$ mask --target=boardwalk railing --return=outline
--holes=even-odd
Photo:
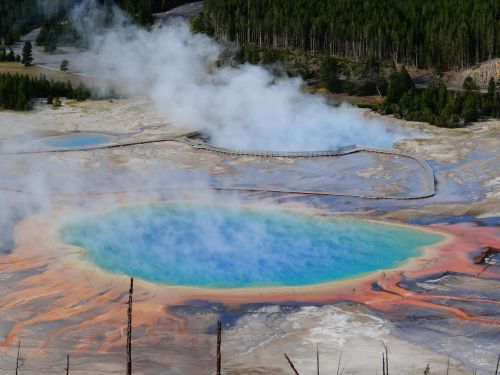
[[[296,152],[274,151],[245,150],[220,147],[192,138],[200,136],[200,132],[191,132],[178,139],[179,141],[190,145],[197,150],[207,151],[226,155],[259,157],[268,158],[313,158],[340,157],[363,152],[390,155],[411,159],[419,164],[423,169],[425,174],[426,184],[425,192],[414,196],[408,197],[383,196],[379,197],[369,196],[358,196],[363,198],[378,199],[397,199],[408,200],[428,198],[434,196],[436,192],[435,187],[436,184],[433,170],[430,166],[423,158],[394,150],[388,150],[371,147],[367,147],[360,145],[352,145],[344,147],[331,151],[310,151]],[[303,192],[310,194],[329,195],[323,193],[315,192]],[[333,195],[341,195],[339,194],[330,194]],[[354,195],[345,195],[348,196],[356,196]]]
[[[432,197],[436,194],[434,173],[429,164],[423,159],[418,156],[408,154],[392,150],[387,150],[357,145],[348,146],[332,151],[309,151],[299,152],[267,151],[230,149],[209,144],[200,139],[193,139],[201,136],[201,132],[196,131],[175,135],[156,137],[141,140],[131,141],[124,140],[117,142],[78,148],[49,149],[42,149],[0,152],[0,155],[11,155],[53,153],[77,152],[106,149],[118,148],[166,142],[181,142],[189,145],[196,150],[218,153],[226,155],[259,157],[264,158],[316,158],[339,157],[363,152],[390,155],[411,159],[419,164],[424,170],[426,182],[425,192],[410,196],[372,195],[349,193],[339,193],[316,191],[297,191],[274,189],[239,188],[221,187],[211,187],[215,190],[230,190],[235,191],[287,193],[344,197],[354,197],[370,199],[412,200]],[[21,193],[31,193],[24,189],[12,189],[0,187],[0,190]]]

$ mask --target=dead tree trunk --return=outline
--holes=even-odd
[[[287,355],[286,352],[284,355],[289,364],[295,375],[299,375],[299,374],[294,365],[290,359]]]
[[[495,375],[498,375],[498,372],[500,364],[500,354],[499,352],[499,356],[498,356],[496,368]]]
[[[221,350],[222,332],[222,328],[221,321],[218,321],[217,326],[217,369],[216,373],[217,375],[221,375]]]
[[[127,337],[127,375],[132,375],[132,360],[131,356],[132,348],[131,344],[132,338],[132,314],[133,292],[133,283],[134,279],[132,278],[131,277],[130,284],[128,304],[128,314]]]
[[[19,366],[20,354],[20,338],[18,342],[18,347],[16,361],[16,365],[15,374],[18,375]]]
[[[340,369],[341,365],[342,357],[343,353],[341,352],[339,356],[338,365],[336,375],[340,375],[341,373]]]
[[[67,354],[67,362],[65,370],[66,371],[66,375],[69,375],[69,354]]]
[[[384,342],[382,340],[383,347],[384,345],[385,353],[385,375],[389,375],[389,365],[388,352],[388,348]]]
[[[319,344],[317,344],[316,358],[317,362],[317,375],[320,375],[320,371],[319,356]]]

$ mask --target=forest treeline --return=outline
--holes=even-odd
[[[0,0],[0,45],[9,45],[18,41],[21,36],[38,27],[42,27],[46,30],[40,40],[41,44],[48,46],[48,50],[58,43],[79,41],[74,30],[66,22],[72,8],[84,0]],[[147,24],[153,21],[153,13],[166,11],[179,5],[190,2],[189,0],[97,0],[107,8],[115,4],[129,14],[137,21],[143,24]]]
[[[468,77],[464,82],[462,91],[452,91],[448,90],[444,81],[438,76],[432,77],[426,88],[420,89],[416,88],[404,66],[399,70],[394,70],[388,78],[385,101],[376,109],[386,114],[392,114],[410,121],[427,122],[434,125],[453,128],[462,127],[471,122],[477,121],[480,117],[487,116],[500,117],[500,92],[498,85],[494,78],[490,79],[486,94],[481,93],[478,86],[472,78]]]
[[[55,13],[53,12],[51,17],[46,17],[42,24],[41,30],[37,37],[36,42],[38,46],[44,46],[45,51],[52,52],[56,50],[58,45],[72,45],[83,48],[87,47],[88,41],[85,35],[80,35],[72,23],[70,14],[72,7],[65,6],[59,8],[59,12]],[[113,14],[112,7],[116,6],[125,12],[136,22],[143,25],[150,25],[154,20],[154,13],[165,11],[182,4],[189,2],[188,0],[158,0],[154,1],[150,0],[96,0],[103,7],[102,18],[93,20],[98,27],[113,23]],[[72,0],[75,5],[81,0]]]
[[[449,90],[443,78],[436,74],[431,77],[425,88],[417,88],[404,64],[398,69],[395,65],[384,69],[379,61],[372,57],[357,66],[357,75],[355,79],[345,72],[350,68],[334,57],[328,56],[321,61],[317,75],[321,86],[332,92],[363,96],[368,95],[375,95],[384,97],[384,101],[379,105],[369,106],[373,109],[385,114],[393,114],[407,120],[425,122],[442,127],[462,127],[485,116],[500,117],[500,79],[495,80],[492,76],[489,81],[486,93],[482,93],[476,82],[470,77],[466,78],[461,89]]]
[[[203,23],[202,28],[220,38],[232,40],[241,45],[249,44],[284,49],[298,49],[315,52],[327,52],[335,56],[358,60],[374,56],[381,60],[389,59],[397,63],[404,63],[422,68],[433,67],[439,68],[464,67],[498,56],[500,51],[500,3],[495,0],[285,0],[205,0],[205,12],[196,22]]]
[[[43,12],[38,5],[39,1],[35,0],[0,0],[0,45],[8,45],[17,41],[21,35],[31,30],[31,28],[37,27],[42,22]]]
[[[33,78],[26,75],[4,73],[0,75],[0,109],[22,110],[28,110],[32,108],[34,98],[48,98],[48,103],[52,104],[52,99],[62,97],[83,101],[90,97],[91,92],[85,85],[81,84],[74,88],[71,82],[62,82],[49,80],[44,76],[37,78]]]

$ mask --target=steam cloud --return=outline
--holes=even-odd
[[[223,51],[222,45],[205,35],[192,33],[188,24],[180,20],[162,28],[157,28],[150,31],[132,25],[123,14],[115,9],[115,25],[92,38],[91,53],[77,63],[81,70],[103,78],[111,78],[123,84],[128,94],[146,96],[154,102],[165,118],[177,125],[202,130],[210,136],[211,142],[219,145],[236,148],[292,151],[303,150],[329,150],[353,144],[388,147],[406,135],[401,130],[389,129],[385,123],[364,118],[356,108],[345,104],[335,107],[328,105],[323,97],[307,94],[302,89],[303,81],[298,78],[278,78],[264,68],[247,64],[237,67],[228,66],[218,67],[217,63]],[[96,19],[95,6],[77,7],[74,18],[81,32],[93,34],[95,27],[91,21]]]
[[[97,3],[85,0],[73,10],[73,24],[91,40],[91,49],[78,61],[71,61],[72,65],[113,85],[117,83],[132,96],[142,96],[151,99],[162,114],[174,124],[204,131],[210,135],[212,143],[235,148],[281,150],[327,150],[355,143],[387,147],[405,135],[402,131],[388,128],[381,122],[364,118],[357,109],[347,105],[337,107],[329,106],[323,98],[305,93],[300,79],[277,78],[264,68],[250,65],[218,67],[217,63],[224,52],[223,47],[207,36],[193,33],[185,22],[179,21],[165,27],[149,31],[133,25],[127,16],[113,8],[114,26],[106,29],[98,26],[106,16]],[[13,247],[11,233],[13,224],[26,215],[59,204],[65,194],[76,195],[83,193],[111,193],[119,191],[155,191],[161,188],[176,190],[179,186],[194,186],[199,189],[194,194],[199,197],[199,191],[212,188],[209,172],[200,169],[185,171],[165,167],[165,163],[149,160],[149,164],[130,170],[118,167],[97,152],[86,159],[49,155],[3,155],[0,164],[0,253]],[[188,191],[181,194],[172,192],[168,198],[188,198]],[[9,142],[0,142],[0,152],[7,152]],[[10,117],[1,117],[0,125],[13,122]],[[39,7],[49,7],[49,1],[39,1]],[[67,1],[61,0],[56,6],[67,6]],[[114,205],[113,197],[109,197],[109,204]],[[40,136],[36,131],[30,137]]]

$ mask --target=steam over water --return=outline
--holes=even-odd
[[[271,209],[247,209],[228,207],[170,204],[123,209],[104,215],[71,224],[62,230],[62,237],[65,242],[85,248],[87,258],[98,266],[115,273],[130,275],[157,283],[192,286],[234,288],[256,286],[292,286],[322,283],[354,276],[377,270],[396,266],[410,257],[418,256],[421,252],[420,247],[437,243],[443,236],[421,231],[357,220],[323,218]]]
[[[395,141],[407,137],[409,133],[381,121],[365,118],[358,109],[346,104],[336,107],[329,105],[323,97],[306,93],[303,89],[303,81],[298,78],[278,78],[265,68],[248,64],[237,66],[226,64],[220,67],[219,62],[223,54],[226,62],[231,59],[227,57],[227,51],[217,42],[205,35],[192,33],[188,24],[180,20],[171,25],[149,31],[131,25],[123,14],[118,13],[115,26],[94,36],[91,51],[84,58],[74,62],[76,68],[98,77],[116,82],[131,95],[139,95],[149,97],[166,119],[174,124],[206,132],[214,144],[234,148],[287,151],[316,150],[330,150],[349,145],[357,144],[390,148]],[[82,6],[75,11],[74,21],[85,35],[95,35],[95,5],[93,12]]]

